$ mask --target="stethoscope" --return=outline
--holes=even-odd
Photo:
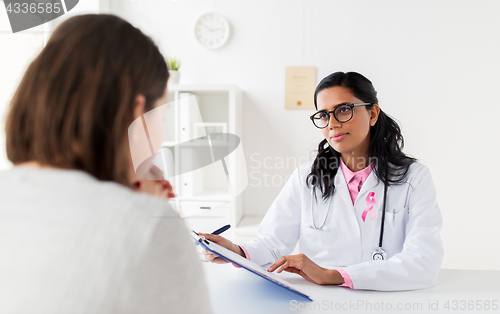
[[[382,216],[381,223],[380,231],[379,244],[377,248],[372,251],[372,260],[387,260],[387,253],[382,249],[384,229],[385,214],[387,195],[387,184],[384,184],[384,196]],[[311,211],[312,225],[313,226],[309,225],[310,228],[321,230],[328,230],[328,228],[324,226],[326,222],[330,209],[331,201],[333,196],[330,196],[328,206],[327,213],[321,225],[322,226],[317,227],[315,223],[314,216],[314,186],[311,190]]]

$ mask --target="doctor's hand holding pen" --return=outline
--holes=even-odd
[[[203,236],[207,239],[218,244],[219,245],[228,249],[245,258],[245,254],[239,246],[233,243],[229,240],[219,235],[207,233],[202,233],[198,232],[198,234]],[[203,249],[202,252],[206,261],[219,264],[229,263],[228,261],[205,249]]]
[[[277,274],[283,271],[294,273],[299,275],[310,282],[322,285],[339,285],[344,283],[344,279],[337,270],[323,268],[312,261],[304,254],[298,254],[292,255],[283,256],[266,270],[270,272],[277,270]],[[241,247],[233,243],[229,240],[219,235],[198,232],[198,234],[203,236],[207,239],[236,253],[245,258],[246,257]],[[219,264],[228,263],[230,262],[203,248],[202,252],[206,261]]]

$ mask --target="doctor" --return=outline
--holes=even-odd
[[[424,166],[402,152],[403,138],[397,123],[380,109],[374,88],[370,80],[355,72],[336,72],[324,78],[316,88],[314,99],[317,111],[310,119],[326,138],[319,143],[316,160],[298,167],[271,206],[258,229],[258,238],[242,245],[236,245],[221,236],[202,233],[205,237],[261,265],[272,264],[267,271],[285,271],[299,274],[307,280],[321,285],[334,284],[355,289],[390,291],[420,289],[434,285],[442,262],[443,249],[439,233],[442,225],[442,218],[436,199],[436,193],[429,170]],[[205,260],[221,264],[226,261],[204,250]],[[298,242],[300,254],[290,255]]]

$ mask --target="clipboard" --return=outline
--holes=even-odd
[[[309,296],[301,292],[292,286],[291,284],[275,275],[274,273],[268,272],[260,267],[259,265],[251,261],[246,259],[239,255],[213,242],[198,234],[194,231],[191,231],[191,235],[197,243],[207,250],[219,256],[224,259],[241,267],[273,283],[302,297],[310,301],[313,301]]]

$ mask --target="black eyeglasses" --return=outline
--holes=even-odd
[[[329,111],[323,110],[317,112],[310,117],[313,123],[316,127],[321,129],[327,127],[329,124],[330,119],[330,115],[332,112],[334,117],[338,122],[343,123],[347,122],[352,119],[353,115],[353,108],[357,106],[362,106],[371,105],[371,103],[358,103],[354,104],[350,103],[341,103],[335,107],[333,111]]]

